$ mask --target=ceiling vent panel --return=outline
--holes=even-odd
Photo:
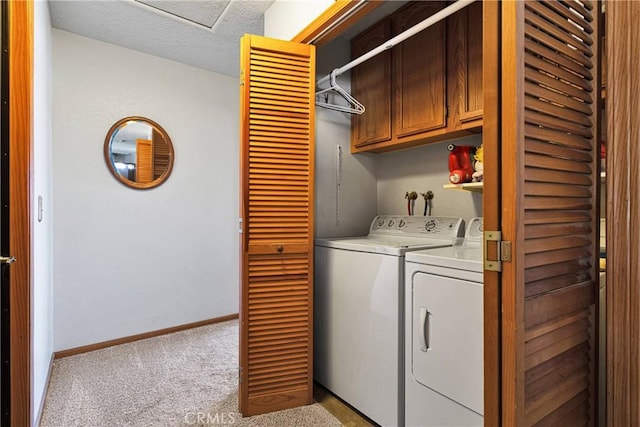
[[[163,11],[178,17],[206,27],[211,28],[216,22],[231,0],[185,0],[177,1],[155,0],[135,0],[141,3]]]

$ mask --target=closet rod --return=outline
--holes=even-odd
[[[335,70],[335,75],[338,76],[384,51],[392,48],[399,43],[405,40],[442,20],[472,3],[477,0],[457,0],[456,2],[438,12],[405,31],[399,34],[391,39],[343,66]],[[330,73],[316,82],[317,87],[329,81],[331,75]]]

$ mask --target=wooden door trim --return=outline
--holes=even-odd
[[[330,6],[319,16],[299,33],[290,40],[294,42],[310,44],[321,46],[329,42],[339,36],[352,25],[356,23],[362,18],[383,4],[385,2],[379,1],[347,0],[338,0]]]
[[[640,56],[636,50],[640,39],[633,18],[640,13],[640,4],[633,2],[607,2],[606,19],[607,84],[606,91],[607,139],[606,173],[607,223],[606,315],[607,363],[606,367],[607,407],[607,426],[640,425],[640,415],[638,363],[640,359],[640,271],[637,266],[640,255],[640,231],[637,224],[640,211],[637,180],[640,169],[640,150],[638,143],[640,128],[637,118],[640,113],[636,100],[640,93],[637,80],[640,67]]]
[[[500,177],[502,185],[501,197],[504,205],[515,205],[516,209],[501,212],[501,227],[503,239],[513,242],[512,252],[514,256],[512,262],[503,264],[502,278],[501,371],[502,376],[501,383],[502,404],[501,423],[505,426],[516,426],[524,425],[524,408],[516,402],[524,402],[524,372],[521,368],[524,364],[524,326],[523,309],[521,305],[524,279],[523,275],[524,251],[517,247],[518,239],[523,236],[522,191],[517,178],[523,174],[523,160],[517,156],[524,151],[516,145],[523,141],[523,124],[524,102],[518,83],[524,81],[524,27],[518,24],[524,22],[524,2],[503,2],[501,13],[502,48],[501,52],[502,82],[501,122],[502,130],[501,168],[503,172]],[[507,201],[514,197],[518,199],[513,202]]]
[[[484,104],[483,131],[484,163],[497,166],[486,169],[484,175],[483,208],[484,230],[500,230],[501,183],[500,176],[500,143],[501,139],[500,116],[501,59],[500,2],[485,2],[483,6],[483,80]],[[484,305],[484,423],[488,426],[499,426],[501,410],[501,319],[500,315],[501,297],[500,276],[498,272],[484,271],[483,301]]]
[[[10,176],[10,243],[11,255],[16,256],[17,262],[10,267],[10,329],[11,351],[10,359],[11,371],[11,426],[31,425],[31,292],[32,287],[31,264],[31,211],[30,207],[31,193],[30,189],[33,141],[32,136],[33,78],[33,1],[10,1],[8,9],[9,15],[9,77],[10,81],[9,100]]]

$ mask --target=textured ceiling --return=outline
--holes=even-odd
[[[240,37],[246,33],[263,35],[263,14],[274,0],[180,0],[168,1],[146,0],[111,0],[83,1],[49,0],[53,27],[84,36],[184,63],[234,77],[239,76],[239,55]]]

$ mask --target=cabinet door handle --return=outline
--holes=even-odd
[[[420,319],[420,332],[419,336],[420,342],[420,350],[426,353],[429,349],[429,335],[430,323],[429,319],[430,313],[426,307],[420,307],[419,313]]]

